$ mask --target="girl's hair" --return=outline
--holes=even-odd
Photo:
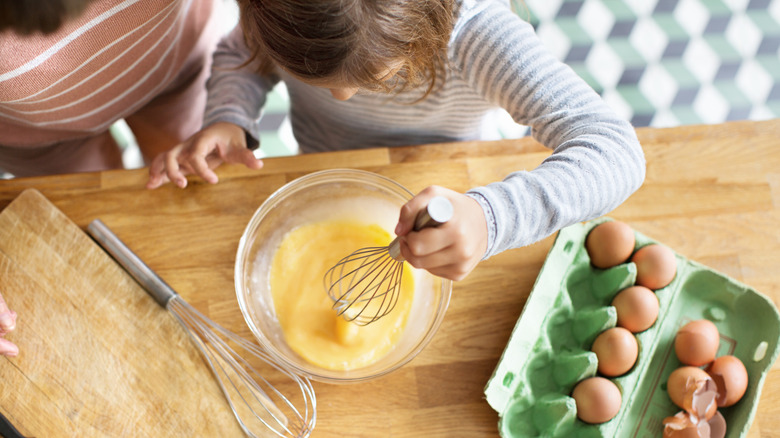
[[[304,80],[326,79],[371,90],[396,91],[427,84],[426,96],[435,88],[438,72],[444,77],[447,47],[454,23],[453,0],[239,0],[242,27],[247,44],[252,53],[251,61],[258,61],[260,74],[270,74],[275,65]],[[395,66],[399,61],[401,68],[390,81],[377,76]]]

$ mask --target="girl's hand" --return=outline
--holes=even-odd
[[[246,147],[246,138],[244,130],[239,126],[225,122],[219,122],[205,128],[188,139],[170,150],[155,157],[150,167],[149,180],[145,188],[152,189],[156,188],[167,182],[172,182],[182,189],[188,184],[185,175],[195,174],[212,184],[218,183],[218,177],[212,170],[224,162],[231,163],[242,163],[252,169],[260,169],[263,163]]]
[[[18,355],[19,351],[18,347],[2,337],[15,328],[17,314],[9,309],[6,304],[1,295],[0,296],[0,355],[10,356],[12,357]]]
[[[398,224],[395,231],[398,236],[403,236],[401,240],[401,254],[414,267],[427,270],[432,274],[453,280],[461,280],[474,269],[487,250],[487,225],[482,208],[474,199],[454,191],[436,186],[432,186],[425,189],[402,207]],[[453,206],[453,216],[451,220],[437,227],[423,229],[417,232],[412,231],[416,215],[435,196],[443,196],[450,200]]]

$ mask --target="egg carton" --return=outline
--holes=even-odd
[[[749,384],[743,399],[731,407],[719,409],[728,424],[727,437],[745,437],[754,417],[765,377],[777,357],[780,338],[780,314],[770,299],[751,288],[723,274],[675,253],[677,264],[676,278],[667,286],[655,291],[660,303],[658,319],[652,327],[636,335],[639,345],[639,355],[634,367],[625,375],[611,379],[621,391],[622,401],[618,414],[610,421],[595,426],[577,420],[575,400],[570,397],[573,387],[583,379],[597,375],[597,359],[589,347],[599,333],[616,325],[617,315],[610,303],[618,291],[635,283],[636,264],[629,262],[607,269],[599,269],[592,266],[584,244],[588,232],[599,223],[612,219],[605,217],[589,222],[570,226],[559,231],[500,360],[484,390],[488,404],[499,413],[499,432],[503,438],[555,437],[590,438],[604,437],[659,438],[663,432],[663,419],[680,411],[667,396],[666,382],[672,371],[681,366],[674,352],[674,336],[685,323],[699,319],[714,321],[720,333],[718,356],[730,354],[742,360],[748,372]],[[659,243],[634,230],[637,249],[651,243]]]

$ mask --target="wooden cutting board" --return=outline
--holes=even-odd
[[[243,435],[210,371],[183,329],[167,311],[163,309],[83,231],[36,190],[28,188],[0,213],[0,292],[18,316],[16,330],[6,336],[20,347],[20,355],[14,358],[0,357],[0,410],[25,436],[44,437],[198,437],[230,437]]]

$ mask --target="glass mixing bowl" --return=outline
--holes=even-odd
[[[411,199],[412,193],[391,179],[370,172],[346,169],[335,169],[312,173],[290,182],[273,193],[254,214],[240,239],[235,266],[235,282],[238,302],[245,320],[262,347],[289,370],[316,380],[331,383],[359,382],[385,375],[409,362],[430,342],[441,323],[449,303],[452,289],[451,281],[434,276],[423,270],[415,270],[415,292],[412,308],[403,335],[393,350],[373,364],[362,368],[343,371],[330,370],[311,364],[295,352],[287,345],[276,315],[270,290],[269,271],[274,254],[286,233],[304,224],[327,220],[361,220],[368,224],[378,224],[392,234],[401,206]]]

